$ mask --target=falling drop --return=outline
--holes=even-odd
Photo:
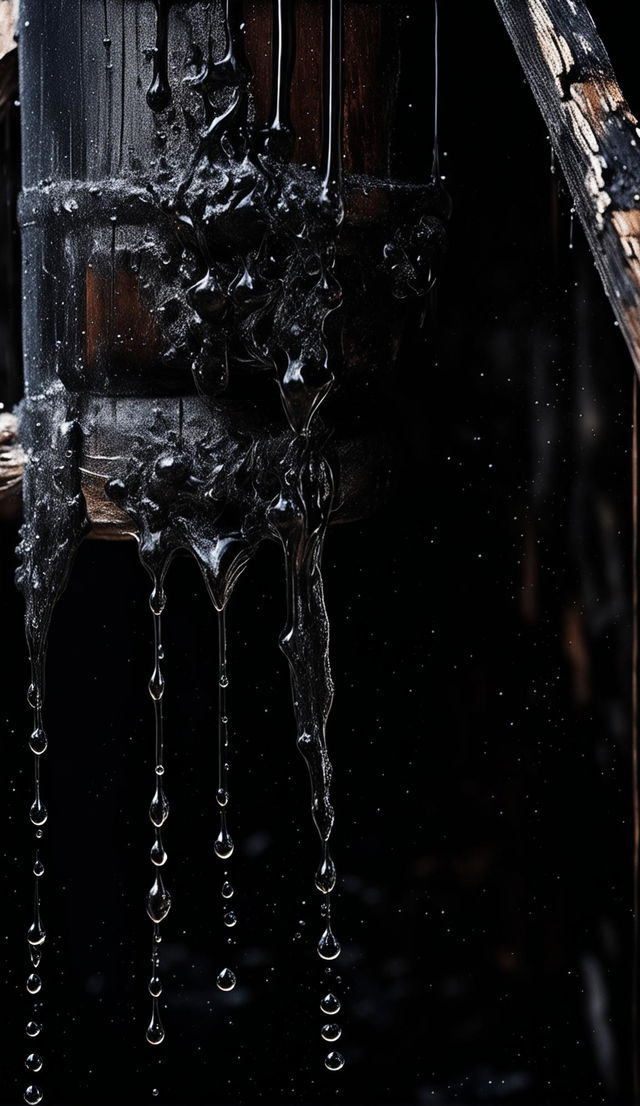
[[[322,1012],[328,1015],[335,1015],[341,1010],[341,1004],[338,998],[334,994],[330,992],[321,1000],[320,1007]]]
[[[38,975],[31,973],[27,980],[26,987],[29,994],[33,995],[37,994],[41,990],[42,984],[41,978]]]
[[[221,788],[216,792],[216,800],[219,806],[223,808],[227,806],[229,799],[229,795],[227,791]]]
[[[225,926],[229,928],[233,928],[237,923],[237,919],[236,914],[232,911],[226,911],[223,916],[223,921]]]
[[[152,976],[149,982],[148,987],[149,994],[154,998],[159,998],[162,992],[162,983],[159,977],[155,976]]]
[[[27,1036],[33,1038],[37,1037],[40,1033],[42,1028],[40,1024],[34,1021],[29,1021],[26,1026],[26,1032]]]
[[[316,873],[315,881],[317,889],[323,894],[328,895],[335,888],[336,880],[336,871],[334,863],[328,852],[325,852],[323,859]]]
[[[43,1095],[41,1088],[35,1085],[29,1085],[24,1092],[24,1101],[30,1106],[37,1106],[42,1101]]]
[[[36,796],[30,808],[29,817],[33,825],[39,827],[44,825],[48,818],[48,813],[46,808],[42,802],[40,797],[39,788],[36,793]]]
[[[41,756],[46,751],[48,743],[45,731],[41,728],[37,728],[32,733],[29,740],[29,747],[32,753],[37,756]]]
[[[39,917],[36,917],[28,930],[27,938],[29,945],[37,947],[43,945],[46,939],[46,934],[43,928]]]
[[[169,804],[167,800],[162,786],[159,784],[155,792],[150,805],[149,816],[152,823],[155,827],[160,828],[168,818],[169,814]]]
[[[151,920],[155,923],[161,923],[168,915],[171,905],[171,897],[169,893],[165,888],[161,876],[158,874],[151,888],[147,897],[147,912]]]
[[[35,1073],[39,1072],[42,1069],[43,1063],[42,1057],[38,1054],[32,1053],[27,1056],[25,1063],[25,1068],[29,1071]]]
[[[234,849],[234,843],[227,829],[226,820],[221,825],[218,835],[214,843],[214,850],[217,857],[224,860],[229,859],[233,853]]]
[[[38,878],[42,877],[45,871],[43,863],[38,859],[34,863],[33,870],[33,874]]]
[[[167,854],[158,835],[152,846],[150,852],[150,857],[153,864],[158,867],[164,866],[167,861]]]
[[[154,701],[159,701],[162,697],[164,693],[164,678],[161,671],[157,668],[155,669],[149,682],[149,693]]]
[[[325,960],[330,961],[335,959],[340,955],[341,949],[340,944],[333,933],[330,926],[327,926],[318,943],[317,950],[320,957]]]
[[[149,1044],[156,1046],[163,1042],[165,1035],[164,1030],[160,1016],[157,998],[153,1000],[152,1017],[146,1032],[146,1038]]]
[[[324,1025],[321,1031],[321,1035],[324,1040],[331,1043],[336,1041],[340,1038],[342,1031],[340,1026],[335,1023],[329,1023]]]
[[[217,985],[220,990],[226,992],[232,991],[236,984],[236,978],[234,973],[230,969],[226,968],[217,975]]]
[[[326,1068],[330,1071],[335,1072],[340,1070],[344,1067],[345,1061],[343,1056],[341,1053],[333,1051],[327,1055],[324,1062]]]
[[[230,899],[234,895],[234,890],[231,884],[227,881],[225,881],[222,886],[221,893],[223,898]]]

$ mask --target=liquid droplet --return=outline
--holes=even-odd
[[[162,1043],[165,1035],[164,1030],[157,1006],[157,1000],[154,1000],[154,1005],[150,1022],[146,1032],[146,1038],[149,1044],[156,1046]]]
[[[36,728],[32,733],[29,739],[29,747],[32,753],[37,756],[41,755],[46,751],[48,743],[46,735],[44,730],[40,728]]]
[[[322,959],[330,961],[336,959],[340,954],[341,948],[340,944],[333,933],[330,927],[327,927],[321,937],[318,943],[317,950],[319,955]]]
[[[42,802],[39,795],[37,795],[30,808],[29,817],[32,824],[39,827],[45,824],[48,817],[48,813],[46,808]]]
[[[27,1056],[25,1063],[25,1067],[28,1071],[36,1073],[42,1069],[43,1063],[42,1057],[38,1054],[32,1053]]]
[[[37,947],[43,945],[46,939],[46,934],[38,917],[36,918],[28,930],[27,938],[29,945]]]
[[[39,966],[41,959],[41,954],[40,950],[34,947],[29,946],[29,954],[31,962],[34,968],[36,968]]]
[[[37,1037],[40,1033],[42,1028],[40,1024],[34,1021],[29,1021],[26,1026],[26,1030],[27,1036],[33,1038]]]
[[[168,818],[169,814],[169,804],[162,787],[158,786],[151,802],[149,812],[149,816],[152,823],[156,828],[160,828]]]
[[[214,844],[214,850],[218,858],[227,860],[233,854],[234,848],[234,844],[226,826],[222,826]]]
[[[236,976],[230,969],[226,968],[219,973],[217,980],[217,985],[220,990],[226,992],[232,991],[236,984]]]
[[[157,867],[163,866],[167,861],[167,854],[160,840],[156,839],[153,843],[150,852],[150,857],[153,864]]]
[[[340,1026],[335,1023],[329,1023],[324,1025],[321,1031],[321,1035],[324,1040],[328,1042],[335,1042],[340,1038],[342,1031]]]
[[[328,894],[334,889],[336,882],[336,871],[334,863],[330,855],[326,854],[317,870],[315,880],[317,889],[324,894]]]
[[[216,800],[219,806],[223,808],[226,807],[229,801],[229,796],[228,791],[222,788],[219,788],[216,794]]]
[[[29,994],[37,994],[41,990],[42,984],[41,978],[36,974],[30,974],[27,980],[26,987]]]
[[[147,897],[147,912],[151,920],[156,923],[162,922],[168,914],[171,907],[171,896],[164,886],[161,876],[158,874],[151,888]]]
[[[332,1052],[327,1055],[324,1062],[326,1068],[330,1071],[335,1072],[341,1070],[345,1063],[344,1057],[338,1052]]]
[[[159,998],[162,992],[162,982],[158,976],[153,976],[150,980],[148,985],[148,989],[149,993],[153,998]]]
[[[155,583],[150,597],[149,604],[150,608],[153,614],[157,616],[161,615],[166,604],[166,596],[162,585]]]
[[[330,1015],[335,1015],[341,1010],[341,1004],[338,998],[332,993],[327,993],[321,1001],[320,1008],[323,1013]]]
[[[234,889],[229,882],[225,881],[222,886],[221,893],[223,898],[228,899],[232,897],[234,893]]]
[[[237,917],[234,911],[226,911],[223,916],[223,921],[225,926],[229,928],[233,928],[237,923]]]
[[[160,701],[164,693],[165,684],[163,675],[159,667],[156,667],[149,681],[149,693],[154,701]]]
[[[24,1092],[24,1101],[30,1106],[37,1106],[42,1101],[43,1095],[41,1088],[35,1085],[29,1085]]]
[[[33,872],[36,877],[41,877],[44,873],[45,869],[43,864],[40,860],[36,860],[33,867]]]

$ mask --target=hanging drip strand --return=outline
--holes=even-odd
[[[270,117],[268,129],[269,150],[276,153],[289,153],[293,147],[294,133],[291,115],[291,87],[295,57],[295,47],[296,25],[294,0],[274,0],[272,62],[272,92]]]
[[[152,999],[152,1012],[145,1039],[152,1045],[159,1045],[164,1039],[165,1034],[160,1012],[160,997],[162,993],[162,984],[160,976],[160,925],[168,915],[171,905],[171,897],[164,884],[162,872],[167,860],[162,837],[162,830],[170,813],[164,787],[164,720],[163,711],[164,679],[162,668],[164,654],[162,642],[162,614],[165,604],[165,596],[161,578],[154,575],[150,601],[154,630],[154,666],[148,687],[153,704],[155,728],[154,765],[154,791],[149,810],[149,817],[154,830],[154,836],[150,856],[154,871],[154,879],[148,894],[146,904],[147,913],[153,924],[151,963],[151,975],[148,986],[149,993]]]
[[[301,394],[298,376],[288,372],[281,384],[282,401],[294,433],[288,455],[284,460],[280,494],[270,508],[270,525],[282,544],[285,557],[287,596],[287,622],[279,643],[289,663],[297,732],[297,746],[306,763],[311,783],[312,815],[321,843],[321,856],[314,883],[323,897],[322,912],[324,927],[316,949],[321,959],[330,962],[339,957],[341,948],[332,928],[331,895],[336,883],[336,869],[328,847],[335,817],[330,797],[332,769],[327,747],[326,728],[333,697],[329,650],[329,623],[325,604],[322,571],[323,545],[334,502],[334,483],[331,468],[314,433],[320,407],[333,385],[333,376],[324,342],[324,318],[319,333],[323,351],[314,385]],[[322,179],[321,199],[326,219],[318,233],[319,286],[331,291],[331,311],[341,303],[341,289],[335,277],[335,239],[342,220],[343,0],[325,0]],[[339,1071],[345,1063],[341,1053],[329,1052],[324,1059],[328,1071]],[[342,1030],[332,1023],[329,1037],[321,1030],[322,1040],[337,1040]],[[295,420],[289,415],[297,405]]]
[[[329,194],[332,189],[339,191],[342,184],[343,119],[343,0],[326,0],[324,61],[323,110],[323,141],[321,165],[324,194]]]
[[[219,813],[219,832],[214,844],[214,850],[217,857],[224,862],[230,859],[234,850],[234,844],[228,826],[229,782],[229,754],[230,750],[229,733],[229,720],[227,710],[227,688],[228,690],[226,608],[218,611],[218,692],[217,767],[218,775],[216,797]],[[237,924],[237,917],[230,903],[235,890],[228,879],[228,873],[225,869],[221,892],[223,903],[223,925],[230,930]],[[235,973],[225,966],[217,975],[217,986],[222,991],[230,991],[235,987],[236,981]]]
[[[439,135],[440,95],[440,76],[439,23],[439,0],[434,0],[434,111],[433,134],[433,152],[431,176],[433,181],[440,181],[441,177],[440,162]]]

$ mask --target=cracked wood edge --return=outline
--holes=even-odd
[[[637,371],[640,376],[640,128],[623,96],[607,53],[584,0],[495,0],[496,7],[508,32],[544,120],[597,267]]]
[[[16,45],[14,37],[16,25],[18,5],[18,0],[0,0],[0,59],[14,49]]]

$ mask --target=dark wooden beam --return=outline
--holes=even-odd
[[[494,0],[514,46],[545,123],[597,267],[637,369],[640,375],[640,132],[637,121],[623,97],[606,50],[584,0]]]

